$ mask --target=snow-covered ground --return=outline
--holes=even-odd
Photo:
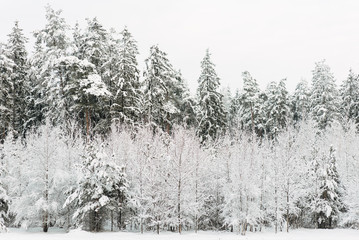
[[[115,239],[130,240],[236,240],[240,239],[257,240],[359,240],[359,231],[357,230],[342,229],[328,230],[316,230],[308,229],[294,230],[289,233],[283,232],[276,234],[270,231],[262,233],[249,233],[245,236],[237,235],[236,233],[220,232],[208,232],[190,233],[186,232],[181,235],[177,233],[164,232],[159,235],[152,233],[148,233],[142,234],[138,233],[118,232],[91,233],[79,230],[75,230],[65,233],[61,230],[56,230],[52,229],[47,233],[40,232],[39,229],[28,231],[16,229],[10,229],[8,233],[0,233],[0,240],[46,240],[64,240],[68,239],[75,240],[83,239],[90,240],[111,240]]]

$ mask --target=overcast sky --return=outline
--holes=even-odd
[[[77,20],[84,27],[85,18],[97,17],[106,28],[114,28],[120,32],[126,24],[138,43],[140,52],[139,61],[143,70],[143,61],[147,56],[151,45],[156,44],[167,53],[172,64],[176,69],[180,69],[193,91],[196,87],[200,71],[200,64],[206,49],[210,49],[222,86],[229,86],[233,91],[242,86],[241,72],[247,70],[257,79],[262,89],[271,81],[287,78],[288,90],[292,91],[301,78],[311,80],[311,71],[316,61],[326,59],[335,75],[338,84],[346,77],[350,68],[359,73],[359,0],[251,0],[246,1],[234,0],[154,0],[60,0],[54,1],[0,0],[0,41],[5,42],[15,20],[19,20],[28,38],[32,38],[31,32],[44,26],[45,22],[45,6],[48,2],[55,9],[62,9],[67,23],[73,26]]]

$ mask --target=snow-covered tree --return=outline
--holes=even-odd
[[[326,63],[324,59],[323,61],[317,62],[315,68],[312,72],[313,73],[312,82],[312,90],[310,98],[310,102],[311,114],[313,119],[317,121],[318,127],[321,130],[325,129],[327,126],[331,126],[332,123],[339,120],[339,100],[334,77],[329,66]]]
[[[313,211],[315,214],[315,220],[318,228],[330,228],[334,227],[338,223],[339,217],[340,212],[346,211],[342,199],[344,191],[337,169],[337,162],[334,148],[331,146],[329,150],[329,156],[323,156],[322,161],[317,170],[318,179],[319,187],[317,195],[315,200],[313,204]]]
[[[262,121],[263,116],[261,116],[261,106],[262,104],[259,97],[260,91],[258,84],[255,79],[251,76],[249,72],[246,71],[242,73],[243,81],[243,88],[242,93],[240,97],[240,105],[238,114],[241,122],[240,121],[241,128],[247,131],[251,132],[255,132],[259,134],[264,131],[264,127]]]
[[[72,217],[85,228],[90,231],[100,231],[110,211],[117,210],[123,207],[124,201],[127,197],[128,182],[123,167],[116,165],[113,160],[105,154],[103,147],[96,149],[92,142],[92,144],[88,146],[84,157],[80,166],[79,173],[80,173],[78,183],[72,194],[68,197],[64,205],[65,208],[72,203],[77,209]]]
[[[6,232],[7,230],[5,222],[7,220],[9,211],[9,207],[10,199],[7,192],[5,188],[4,180],[5,176],[5,171],[6,171],[4,162],[0,161],[0,233],[2,232]],[[0,154],[2,152],[0,148]],[[0,155],[0,159],[1,161],[1,157]]]
[[[194,202],[196,201],[195,196],[192,191],[194,182],[193,181],[195,174],[195,167],[196,158],[195,154],[200,145],[199,140],[192,131],[186,130],[182,127],[179,127],[173,131],[173,138],[170,143],[169,148],[169,156],[167,168],[168,175],[165,179],[168,184],[169,198],[169,207],[167,224],[173,228],[177,229],[179,233],[186,229],[190,229],[193,225],[193,212],[195,209]]]
[[[151,125],[153,129],[159,128],[169,133],[173,123],[172,124],[173,115],[180,111],[176,105],[172,87],[176,86],[175,72],[167,57],[167,54],[159,49],[159,47],[155,45],[150,48],[150,56],[145,60],[146,64],[146,68],[144,72],[144,111],[143,109],[144,120],[147,124]]]
[[[237,231],[243,235],[245,235],[247,230],[252,230],[260,224],[265,219],[261,210],[261,204],[260,199],[262,199],[261,192],[261,172],[265,170],[260,168],[260,151],[258,143],[255,140],[254,142],[250,132],[241,132],[237,130],[232,140],[228,140],[221,148],[221,161],[225,161],[226,168],[225,179],[223,189],[224,203],[222,215],[226,224],[231,231]]]
[[[68,52],[70,44],[70,41],[66,32],[69,28],[61,14],[61,10],[56,11],[48,5],[46,7],[46,18],[47,22],[44,28],[34,33],[36,44],[35,52],[32,57],[31,62],[33,67],[31,71],[34,90],[33,97],[34,99],[33,108],[40,108],[43,116],[48,117],[53,124],[61,123],[64,120],[69,118],[69,104],[64,96],[67,88],[67,82],[62,75],[62,72],[54,72],[55,65],[58,59],[69,54]],[[39,113],[34,112],[32,118],[38,117]],[[42,122],[45,119],[41,119]]]
[[[13,201],[12,209],[16,214],[16,218],[15,222],[25,227],[37,226],[41,225],[44,232],[47,232],[49,227],[53,225],[58,217],[60,212],[63,199],[62,188],[64,174],[64,166],[65,161],[62,161],[62,156],[59,148],[63,143],[60,138],[61,134],[58,128],[52,128],[48,121],[47,124],[41,127],[38,132],[34,132],[27,137],[28,143],[25,149],[26,153],[25,160],[27,164],[22,164],[23,170],[21,174],[25,175],[26,181],[17,194],[17,196]],[[34,205],[30,208],[28,207],[30,202]]]
[[[266,94],[268,99],[265,103],[266,119],[266,128],[267,134],[271,137],[275,139],[281,129],[287,126],[290,112],[288,100],[288,94],[285,83],[286,79],[282,79],[278,84],[275,82],[271,82],[268,86]]]
[[[212,139],[216,139],[225,129],[226,125],[226,113],[223,104],[223,96],[219,92],[219,88],[220,84],[219,79],[215,70],[215,66],[212,62],[210,56],[209,50],[207,50],[204,58],[201,63],[201,72],[200,76],[198,80],[197,97],[198,101],[198,128],[197,133],[201,139],[202,142]]]
[[[99,118],[97,114],[100,107],[99,102],[103,99],[107,99],[111,94],[102,80],[95,70],[95,66],[86,60],[81,60],[73,56],[59,58],[56,62],[56,71],[62,71],[64,76],[68,81],[67,92],[65,96],[69,99],[68,103],[72,103],[70,109],[73,114],[80,117],[79,121],[85,126],[86,132],[86,136],[90,136],[90,128],[97,125],[92,124],[92,120],[95,120]]]
[[[6,50],[1,43],[0,45],[0,139],[1,141],[6,138],[10,125],[11,113],[11,109],[9,108],[9,104],[11,101],[11,82],[10,80],[12,71],[15,64],[12,60],[7,57]]]
[[[140,120],[140,100],[141,94],[140,90],[139,73],[137,59],[138,51],[136,42],[126,27],[121,33],[121,38],[118,42],[118,59],[114,60],[113,66],[116,70],[116,73],[113,77],[113,84],[109,91],[113,94],[113,101],[111,108],[112,120],[128,123],[133,125]],[[114,71],[114,68],[109,70]]]
[[[291,113],[295,122],[296,123],[300,121],[305,120],[308,118],[309,112],[309,100],[310,90],[308,86],[308,84],[306,80],[302,79],[297,85],[293,94],[290,98],[291,104]]]
[[[27,120],[26,112],[27,108],[28,87],[28,71],[27,52],[25,46],[27,39],[24,35],[21,28],[19,28],[17,20],[8,39],[7,49],[8,57],[14,62],[13,69],[11,76],[11,87],[10,96],[9,107],[11,111],[11,126],[13,133],[13,137],[24,136],[25,128],[25,124]]]
[[[342,102],[340,110],[344,118],[343,121],[351,120],[355,121],[355,123],[359,124],[359,76],[356,74],[351,70],[350,69],[347,79],[343,81],[343,82],[340,89],[340,95]]]

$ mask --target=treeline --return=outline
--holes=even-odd
[[[297,86],[293,94],[287,92],[285,79],[270,83],[263,92],[249,72],[242,73],[243,87],[232,96],[229,89],[220,90],[220,83],[208,49],[202,61],[196,96],[191,96],[185,81],[180,72],[171,65],[166,54],[156,46],[151,47],[143,72],[139,72],[137,60],[138,52],[136,42],[126,27],[121,33],[105,29],[97,19],[88,19],[86,28],[68,26],[60,13],[47,6],[46,11],[47,22],[44,28],[34,33],[35,41],[34,51],[29,57],[25,45],[27,40],[17,22],[8,38],[8,42],[0,46],[0,226],[42,226],[45,232],[52,226],[69,227],[80,226],[91,231],[127,229],[140,231],[151,230],[168,230],[172,231],[218,229],[244,232],[260,230],[266,226],[275,226],[275,231],[297,227],[331,228],[336,226],[359,227],[358,187],[359,177],[358,171],[357,130],[359,104],[359,76],[351,71],[338,89],[334,77],[324,60],[315,64],[311,85],[303,80]]]

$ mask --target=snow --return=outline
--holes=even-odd
[[[26,230],[18,229],[9,229],[8,233],[4,233],[0,234],[1,240],[44,240],[61,240],[72,239],[81,240],[79,239],[102,240],[122,239],[131,240],[236,240],[240,239],[253,240],[335,240],[339,239],[352,240],[357,240],[359,237],[359,230],[343,229],[328,230],[308,229],[293,230],[289,233],[283,232],[276,234],[271,230],[261,233],[249,233],[245,236],[239,235],[235,233],[225,232],[213,232],[209,231],[196,233],[192,232],[186,232],[181,234],[169,232],[163,232],[158,235],[152,232],[143,234],[127,232],[114,232],[92,233],[79,230],[73,230],[67,233],[62,229],[56,229],[50,228],[48,233],[43,233],[40,228]]]

